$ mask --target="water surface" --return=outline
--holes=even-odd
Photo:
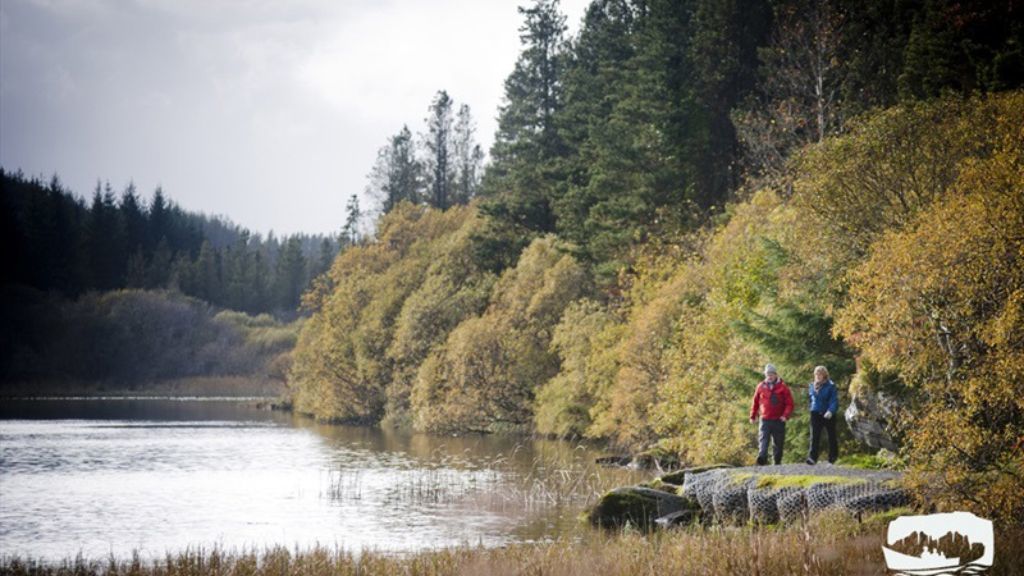
[[[489,436],[441,437],[372,428],[318,425],[304,418],[258,409],[252,401],[107,400],[0,400],[0,553],[56,560],[82,553],[88,557],[128,556],[135,550],[150,558],[190,547],[246,548],[279,545],[307,547],[317,544],[349,548],[408,551],[464,544],[494,546],[510,542],[543,540],[579,530],[577,515],[602,489],[640,479],[639,473],[594,467],[595,449],[572,443]]]

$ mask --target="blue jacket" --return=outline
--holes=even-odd
[[[821,388],[817,393],[812,382],[809,386],[810,411],[823,414],[828,410],[834,415],[838,413],[838,391],[836,385],[829,379]]]

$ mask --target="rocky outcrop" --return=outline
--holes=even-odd
[[[851,401],[844,413],[846,422],[853,436],[874,449],[898,450],[899,442],[895,424],[901,407],[909,401],[910,391],[903,386],[897,377],[874,369],[869,362],[858,360],[858,370],[851,381],[849,388]]]
[[[702,521],[726,524],[743,524],[749,522],[768,524],[793,522],[826,510],[841,510],[857,517],[911,504],[910,494],[898,485],[899,472],[831,466],[811,466],[804,464],[738,468],[721,466],[685,469],[661,477],[646,485],[620,488],[606,494],[590,512],[587,519],[595,526],[620,527],[628,524],[643,529]]]

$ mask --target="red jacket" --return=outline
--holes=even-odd
[[[774,386],[770,388],[765,380],[760,382],[755,390],[750,414],[750,418],[754,418],[759,415],[764,420],[776,420],[784,417],[788,419],[793,411],[794,405],[792,394],[788,387],[781,378],[776,381]]]

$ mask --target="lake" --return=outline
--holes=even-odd
[[[434,436],[379,428],[324,425],[290,414],[259,409],[254,401],[150,399],[0,400],[0,554],[55,560],[82,554],[89,558],[126,557],[138,551],[145,559],[196,547],[234,549],[280,545],[304,548],[319,545],[401,552],[465,544],[489,546],[547,540],[581,531],[578,515],[602,490],[650,477],[650,473],[597,467],[592,461],[602,453],[584,444],[501,436]]]

